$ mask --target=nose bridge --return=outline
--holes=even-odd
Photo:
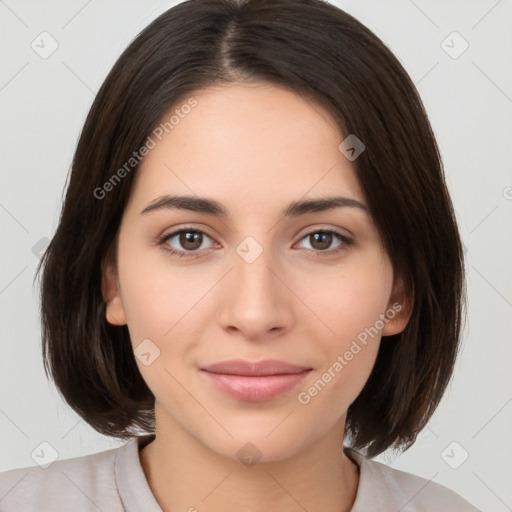
[[[249,302],[260,300],[264,300],[268,304],[277,298],[277,294],[279,293],[275,275],[270,269],[278,265],[273,257],[273,251],[270,245],[270,237],[266,238],[265,246],[252,236],[247,236],[236,248],[236,256],[234,259],[234,273],[235,275],[237,295],[242,295],[238,298],[242,300],[249,298]]]
[[[247,236],[236,248],[233,257],[233,268],[230,274],[230,290],[220,302],[220,318],[224,327],[236,328],[244,333],[246,337],[250,338],[262,336],[269,330],[284,326],[289,323],[292,317],[288,302],[283,294],[289,293],[276,274],[280,273],[274,269],[280,267],[276,259],[272,257],[275,253],[270,246],[263,246],[255,237]],[[268,236],[266,244],[270,244]]]

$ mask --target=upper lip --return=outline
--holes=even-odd
[[[301,373],[307,370],[311,370],[311,367],[297,365],[278,360],[264,360],[256,362],[238,359],[236,360],[223,361],[202,368],[202,370],[214,373],[248,376],[260,376],[286,374],[294,374]]]

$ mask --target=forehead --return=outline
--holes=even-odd
[[[139,206],[152,200],[159,195],[175,193],[215,197],[224,204],[234,204],[238,202],[255,207],[269,207],[271,202],[281,205],[308,195],[342,195],[363,201],[363,197],[352,163],[337,149],[344,137],[331,114],[312,100],[281,87],[266,83],[236,84],[218,85],[195,91],[171,108],[162,118],[160,137],[151,136],[156,143],[146,156],[137,170],[132,192],[133,201]],[[165,124],[172,116],[174,121],[171,127]],[[181,108],[188,104],[195,104],[190,108]]]

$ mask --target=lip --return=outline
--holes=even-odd
[[[233,398],[240,400],[254,402],[267,401],[281,395],[299,385],[313,368],[291,364],[277,360],[268,360],[256,362],[241,360],[232,360],[218,363],[201,368],[200,372],[216,389]]]
[[[266,376],[286,374],[297,374],[312,368],[305,366],[301,366],[285,362],[280,360],[270,359],[254,362],[241,359],[224,361],[207,366],[201,369],[212,373],[248,376]]]

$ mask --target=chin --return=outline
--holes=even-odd
[[[250,468],[257,463],[263,463],[283,461],[292,457],[308,447],[313,441],[309,435],[304,439],[298,438],[296,425],[289,424],[294,433],[284,429],[278,433],[279,427],[273,432],[269,434],[269,430],[253,425],[245,429],[228,429],[233,436],[233,438],[219,434],[216,439],[211,439],[211,433],[203,438],[209,449],[221,456],[232,461],[238,461]]]

